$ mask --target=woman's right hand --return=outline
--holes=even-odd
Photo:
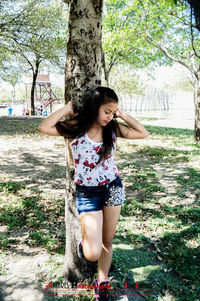
[[[57,130],[56,127],[56,123],[69,114],[72,116],[70,117],[74,117],[78,115],[78,113],[74,113],[72,102],[73,101],[71,101],[66,104],[66,105],[44,119],[38,127],[39,131],[45,134],[53,136],[60,136],[60,134]]]
[[[73,108],[73,104],[72,101],[69,101],[65,107],[67,112],[67,114],[69,114],[73,117],[77,116],[78,114],[79,113],[75,113]]]

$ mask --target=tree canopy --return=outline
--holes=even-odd
[[[146,66],[151,62],[161,65],[166,64],[172,64],[173,61],[180,63],[194,74],[198,68],[200,56],[199,50],[200,42],[199,33],[193,23],[188,6],[184,5],[172,5],[163,0],[158,1],[146,0],[145,1],[135,0],[129,1],[105,0],[107,14],[105,18],[104,32],[105,30],[104,41],[105,52],[109,59],[114,56],[116,61],[126,61],[132,64],[137,68]]]
[[[29,68],[33,69],[34,61],[39,60],[46,60],[57,66],[64,68],[64,62],[65,54],[62,53],[66,46],[66,40],[67,26],[64,20],[63,7],[62,3],[49,1],[40,1],[32,0],[24,2],[20,1],[15,1],[16,8],[10,12],[9,8],[13,1],[9,0],[3,8],[3,11],[5,22],[0,24],[0,36],[1,52],[10,53],[18,57],[20,56],[25,62],[29,64]]]
[[[18,76],[21,72],[28,73],[31,71],[33,78],[32,85],[31,98],[32,114],[34,114],[34,91],[37,75],[42,64],[53,66],[56,70],[60,69],[64,72],[66,52],[67,32],[67,9],[61,1],[48,1],[28,0],[24,2],[20,0],[15,1],[9,0],[3,5],[1,14],[5,21],[0,23],[0,43],[1,47],[0,58],[1,69],[0,76],[5,80],[10,70],[15,71],[18,67]],[[13,5],[15,5],[15,9],[10,10]],[[24,70],[23,70],[22,65],[24,66]]]

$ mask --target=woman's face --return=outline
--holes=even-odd
[[[101,125],[101,126],[105,126],[112,120],[114,115],[115,115],[118,108],[118,103],[114,102],[111,102],[104,104],[99,107],[99,109],[97,123]]]

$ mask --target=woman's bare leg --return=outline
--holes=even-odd
[[[102,246],[102,233],[103,215],[101,209],[100,211],[81,213],[80,216],[81,230],[82,234],[83,250],[84,255],[88,261],[97,261],[99,258],[101,254]]]
[[[112,259],[112,243],[116,228],[121,209],[121,205],[119,206],[109,206],[111,207],[105,206],[103,208],[103,221],[102,242],[102,250],[101,255],[98,261],[98,281],[100,282],[104,281],[108,279],[108,275]]]

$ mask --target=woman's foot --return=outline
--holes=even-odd
[[[94,284],[95,290],[96,300],[101,301],[105,301],[109,300],[109,293],[108,295],[109,287],[109,281],[104,281],[100,282],[97,280],[96,279]]]

